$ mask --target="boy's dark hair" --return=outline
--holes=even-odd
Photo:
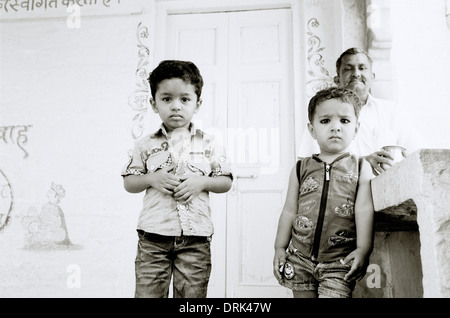
[[[308,107],[308,119],[312,124],[315,112],[318,105],[323,102],[327,100],[333,99],[337,99],[342,102],[351,104],[354,108],[356,118],[359,118],[359,113],[361,108],[361,104],[360,100],[354,91],[348,89],[335,87],[330,87],[332,88],[325,89],[318,92],[316,94],[310,101]]]
[[[150,74],[148,79],[149,85],[150,83],[151,94],[154,99],[159,83],[166,79],[177,78],[182,79],[186,83],[192,84],[195,88],[195,92],[199,100],[201,95],[203,84],[203,79],[201,75],[199,70],[195,64],[189,61],[171,60],[163,60]]]
[[[362,54],[366,55],[371,67],[372,67],[373,62],[371,58],[368,54],[367,52],[362,49],[354,47],[352,48],[350,48],[343,52],[339,57],[336,62],[336,70],[337,74],[339,74],[342,61],[345,56],[350,55]]]

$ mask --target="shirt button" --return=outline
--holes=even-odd
[[[180,210],[185,210],[186,208],[187,207],[183,204],[180,204],[179,207]]]
[[[149,167],[151,171],[154,171],[155,170],[155,166],[154,165],[150,165],[150,167]]]

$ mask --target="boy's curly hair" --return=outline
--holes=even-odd
[[[317,92],[315,96],[311,98],[308,107],[308,119],[312,124],[315,112],[318,105],[323,102],[327,100],[333,99],[337,99],[341,101],[353,105],[356,117],[359,118],[360,108],[361,110],[361,104],[360,100],[354,91],[349,89],[333,87],[326,89]]]

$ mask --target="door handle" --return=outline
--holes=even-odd
[[[237,175],[236,178],[239,179],[256,179],[258,176],[254,174],[249,174],[251,175]]]
[[[250,174],[248,175],[238,175],[234,178],[237,180],[238,179],[254,179],[258,178],[258,175],[254,174]],[[231,192],[232,194],[236,194],[238,189],[238,182],[233,182],[232,185]]]
[[[237,180],[238,179],[255,179],[259,176],[255,174],[250,174],[248,175],[238,175],[234,178]],[[236,194],[238,189],[238,182],[233,182],[232,185],[231,192],[232,194]]]

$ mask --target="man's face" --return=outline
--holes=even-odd
[[[337,77],[335,77],[335,82],[339,87],[354,90],[363,103],[366,101],[373,81],[375,77],[374,73],[372,71],[370,63],[366,55],[362,53],[354,54],[347,55],[343,57],[339,72]]]

